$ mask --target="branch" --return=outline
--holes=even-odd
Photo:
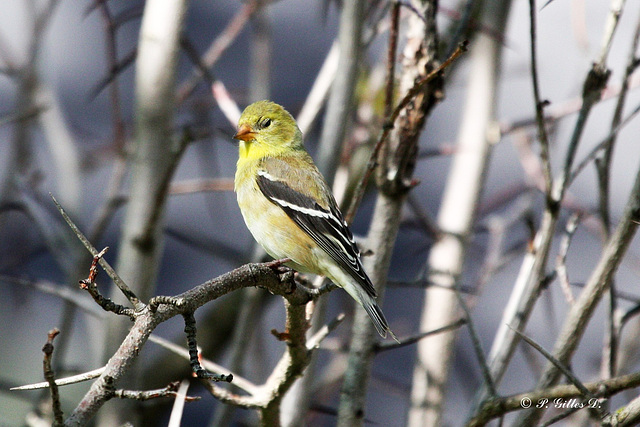
[[[459,290],[452,292],[444,287],[455,289],[459,288],[480,199],[484,186],[485,175],[493,145],[500,139],[492,131],[495,121],[496,97],[502,44],[495,38],[480,34],[471,49],[469,79],[456,144],[437,219],[439,234],[438,239],[431,248],[427,260],[427,277],[429,282],[438,285],[428,287],[425,292],[419,327],[423,330],[436,329],[459,318],[461,309],[467,312],[467,321],[472,321]],[[441,425],[446,389],[455,344],[456,330],[418,342],[412,387],[408,426]],[[509,2],[501,0],[484,2],[483,14],[489,26],[499,33],[503,33],[509,14]],[[484,388],[494,395],[498,380],[491,375],[473,325],[469,323],[476,356],[483,372]]]
[[[103,367],[97,369],[80,374],[54,380],[57,386],[62,386],[66,385],[75,384],[97,378],[103,373],[105,368]],[[33,390],[47,388],[50,386],[50,382],[46,381],[11,388],[10,391],[29,390]]]
[[[312,298],[302,290],[297,288],[288,275],[283,276],[272,263],[248,264],[204,283],[172,298],[183,302],[179,304],[163,304],[161,298],[154,301],[158,304],[155,312],[150,305],[137,314],[134,323],[125,339],[106,365],[102,374],[92,385],[90,389],[64,424],[68,426],[85,425],[112,395],[113,388],[127,373],[154,329],[161,323],[175,316],[191,313],[206,303],[229,293],[245,287],[262,287],[275,294],[283,296],[291,307],[303,307]]]
[[[440,69],[437,57],[438,35],[436,21],[437,1],[420,2],[420,8],[425,20],[412,16],[407,27],[406,41],[401,79],[400,90],[405,95],[386,122],[391,126],[383,126],[382,135],[370,159],[380,162],[377,184],[379,189],[367,242],[375,251],[372,256],[365,258],[364,263],[378,294],[378,303],[382,305],[394,243],[397,238],[404,201],[409,188],[406,184],[411,181],[418,154],[418,139],[428,115],[442,98],[440,73],[433,71]],[[347,369],[342,387],[338,415],[338,426],[360,425],[364,422],[366,395],[375,346],[373,327],[363,310],[357,309],[355,315]],[[347,222],[351,219],[364,189],[357,191],[347,216]],[[399,130],[393,133],[393,139],[386,140],[397,117]],[[372,165],[361,181],[361,187],[371,174]],[[388,86],[393,76],[387,75]],[[393,29],[389,35],[394,36],[397,32]],[[386,103],[393,103],[392,99],[386,99]],[[386,111],[392,109],[388,105]]]
[[[640,216],[640,167],[636,173],[636,179],[625,208],[622,218],[608,242],[584,289],[572,307],[559,333],[552,355],[561,363],[568,365],[585,331],[586,326],[602,296],[603,292],[607,289],[616,272],[637,229]],[[548,363],[538,383],[538,388],[547,388],[558,380],[559,372],[554,365]],[[542,414],[542,410],[528,413],[525,425],[536,421]]]
[[[582,392],[574,385],[559,385],[557,386],[525,393],[487,400],[482,403],[476,415],[468,422],[467,427],[484,426],[491,420],[502,416],[510,412],[521,410],[529,406],[553,404],[556,400],[561,403],[569,399],[582,396]],[[584,387],[595,397],[591,399],[607,398],[620,392],[640,386],[640,372],[597,382],[585,383]],[[586,406],[599,404],[595,401],[580,402]]]
[[[152,334],[149,338],[149,341],[159,345],[186,360],[190,360],[189,350],[156,335]],[[241,389],[250,394],[257,392],[257,386],[250,381],[235,373],[234,371],[229,374],[233,376],[233,385]],[[201,358],[200,361],[203,367],[209,371],[218,373],[229,372],[227,369],[209,360]]]
[[[203,56],[202,62],[205,68],[211,68],[217,61],[220,57],[233,42],[244,28],[251,17],[261,5],[266,2],[260,0],[253,0],[243,4],[241,8],[211,44],[207,51]],[[195,67],[190,77],[179,86],[177,93],[177,102],[182,103],[193,91],[204,74],[201,67]]]
[[[113,396],[114,398],[135,400],[138,401],[144,401],[161,398],[178,398],[178,389],[180,385],[180,381],[175,381],[160,389],[140,391],[128,390],[115,390]],[[183,401],[191,402],[200,400],[201,396],[185,396]]]
[[[306,135],[310,131],[311,127],[322,107],[332,84],[338,71],[339,51],[339,44],[335,41],[328,52],[321,68],[317,75],[312,87],[299,113],[296,121],[302,133]]]
[[[358,184],[354,193],[354,197],[345,216],[346,221],[350,223],[355,215],[355,213],[363,198],[366,187],[373,172],[378,165],[378,160],[382,148],[386,143],[392,130],[394,129],[396,120],[400,114],[408,105],[425,87],[429,83],[433,81],[436,77],[440,77],[445,69],[467,50],[467,42],[462,42],[451,56],[434,70],[416,82],[394,109],[390,115],[385,121],[381,133],[371,154],[366,171],[361,180]],[[391,99],[386,99],[387,104],[393,101]]]
[[[142,301],[146,301],[154,294],[163,246],[165,210],[169,184],[185,148],[185,140],[174,135],[174,119],[176,103],[176,78],[180,54],[180,37],[187,11],[188,0],[147,0],[145,4],[139,35],[135,75],[135,139],[127,158],[130,168],[128,201],[122,224],[119,248],[116,264],[118,272]],[[126,320],[111,316],[108,321],[104,347],[104,360],[112,356],[122,344],[130,325]],[[132,404],[126,403],[120,412],[103,413],[102,423],[114,425],[123,423],[122,415],[131,413]],[[130,375],[122,388],[138,389],[139,375]],[[97,381],[102,386],[108,385]]]
[[[338,68],[341,72],[336,74],[327,103],[325,118],[317,156],[317,165],[331,187],[338,166],[341,150],[347,127],[351,119],[350,115],[352,110],[362,48],[361,44],[363,23],[365,19],[364,10],[364,0],[353,0],[343,3],[340,19],[340,24],[338,37],[339,49]]]
[[[44,353],[43,368],[45,378],[49,386],[51,395],[54,418],[53,426],[58,427],[63,425],[63,415],[58,388],[52,368],[51,360],[54,348],[53,341],[60,331],[54,328],[53,330],[49,331],[47,342],[42,349]]]
[[[71,229],[89,252],[97,259],[101,266],[128,300],[134,307],[137,310],[142,308],[143,304],[105,259],[100,254],[97,250],[69,217],[62,206],[58,202],[54,196],[51,193],[50,196],[62,216]]]
[[[544,107],[548,105],[548,101],[541,101],[537,68],[536,29],[536,13],[534,0],[529,0],[530,33],[531,59],[531,69],[534,98],[536,110],[536,121],[539,141],[540,143],[540,156],[542,163],[545,188],[545,194],[550,195],[552,186],[551,166],[549,155],[549,142],[548,135],[546,130],[544,114]]]
[[[466,324],[467,324],[467,319],[462,318],[450,324],[430,331],[424,332],[405,338],[400,342],[380,342],[375,345],[375,351],[379,352],[396,349],[414,344],[424,338],[437,334],[457,329]]]
[[[614,426],[618,427],[635,426],[640,420],[640,398],[637,397],[627,404],[610,414],[601,421],[601,425],[606,426]]]

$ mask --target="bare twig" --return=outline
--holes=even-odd
[[[160,389],[140,391],[128,390],[115,390],[113,396],[114,398],[135,400],[140,401],[146,401],[159,398],[175,398],[177,402],[179,400],[179,387],[181,383],[177,381],[175,381]],[[201,396],[185,396],[181,397],[183,401],[190,402],[201,400]],[[185,380],[184,382],[189,382]]]
[[[582,104],[568,147],[559,177],[552,182],[551,193],[545,195],[547,204],[540,227],[535,238],[532,252],[528,253],[523,261],[519,275],[493,344],[490,355],[493,377],[499,380],[502,376],[517,344],[518,338],[506,325],[522,331],[541,290],[541,285],[546,274],[546,264],[559,215],[560,206],[571,181],[575,156],[591,109],[600,99],[610,73],[604,63],[597,63],[592,66],[585,79],[582,92]]]
[[[279,425],[279,401],[282,396],[291,386],[296,377],[300,375],[308,363],[311,353],[307,348],[305,342],[305,335],[308,324],[306,319],[304,305],[295,305],[285,301],[285,307],[287,311],[287,323],[285,332],[277,335],[287,342],[287,349],[263,386],[259,387],[256,393],[248,396],[240,396],[219,387],[212,383],[204,384],[214,396],[224,402],[247,408],[255,408],[260,410],[263,425]]]
[[[605,232],[609,233],[610,225],[609,202],[609,187],[610,167],[612,159],[614,146],[617,138],[618,132],[613,132],[618,129],[622,123],[623,112],[631,82],[631,76],[638,67],[637,54],[636,54],[640,40],[640,19],[637,20],[636,26],[631,48],[628,56],[627,63],[620,87],[619,93],[610,128],[610,135],[604,145],[604,149],[600,156],[596,161],[598,174],[599,194],[599,210],[603,221]],[[610,16],[609,23],[613,21],[617,22],[618,17]],[[619,2],[618,6],[621,10],[622,2]]]
[[[385,123],[368,162],[366,172],[359,183],[354,193],[354,197],[345,216],[346,222],[351,222],[360,204],[370,177],[377,165],[377,161],[380,151],[394,126],[395,121],[403,110],[415,97],[419,93],[423,90],[426,85],[437,77],[460,56],[467,50],[467,44],[463,41],[448,59],[424,77],[416,82],[394,109],[389,117],[385,119]],[[391,98],[385,102],[392,102]]]
[[[221,373],[226,372],[233,376],[233,384],[246,392],[250,394],[254,394],[258,392],[258,386],[234,372],[230,372],[222,366],[204,358],[200,358],[200,362],[205,369],[211,372]],[[189,350],[183,347],[173,343],[159,336],[153,334],[149,336],[149,341],[159,345],[186,360],[190,360]]]
[[[556,359],[552,355],[536,342],[532,339],[520,331],[513,329],[515,333],[521,337],[526,342],[545,357],[550,362],[563,373],[563,374],[580,392],[585,397],[593,397],[592,394],[574,374],[562,363]]]
[[[264,1],[260,0],[253,0],[243,4],[241,8],[213,42],[203,56],[202,62],[206,68],[211,68],[217,61],[224,52],[233,42],[246,25],[252,15]],[[191,77],[181,84],[177,92],[177,100],[178,104],[182,103],[193,91],[203,75],[201,67],[196,67],[192,72]]]
[[[104,371],[106,367],[102,367],[97,369],[68,377],[57,379],[55,381],[55,385],[60,386],[74,384],[94,379],[100,376]],[[15,391],[22,390],[33,390],[47,388],[50,386],[49,382],[40,382],[21,386],[13,387],[9,390]]]
[[[95,282],[98,273],[97,266],[100,259],[102,259],[109,248],[105,247],[104,249],[94,256],[88,278],[84,279],[79,282],[81,288],[87,290],[97,304],[101,306],[106,311],[112,312],[116,314],[128,316],[132,321],[135,316],[135,311],[115,303],[108,298],[103,297],[99,291]]]
[[[566,99],[565,101],[554,102],[545,108],[545,122],[547,126],[555,124],[556,122],[578,112],[583,104],[583,99],[579,96]],[[522,118],[510,121],[504,121],[500,123],[500,130],[502,135],[506,135],[523,130],[532,126],[536,126],[537,120],[535,116]],[[623,88],[617,84],[609,84],[602,92],[600,103],[619,97]],[[630,78],[629,89],[637,88],[640,83],[640,77],[635,74]]]
[[[597,160],[597,157],[602,151],[607,149],[611,144],[613,140],[626,125],[640,113],[640,105],[638,105],[613,129],[610,132],[603,140],[594,146],[591,150],[572,172],[568,179],[567,183],[569,186],[584,169],[589,164],[595,160]]]
[[[230,374],[213,374],[206,371],[200,364],[196,336],[196,323],[195,318],[192,312],[182,314],[185,322],[185,326],[184,330],[187,337],[190,359],[190,364],[194,373],[197,378],[209,380],[216,382],[222,381],[223,382],[232,382],[234,376]],[[178,307],[181,305],[175,305]]]
[[[109,222],[117,209],[123,202],[120,192],[126,174],[127,166],[125,155],[126,134],[124,121],[122,115],[122,102],[118,77],[122,68],[132,64],[137,54],[136,49],[120,61],[118,59],[117,30],[118,26],[112,14],[107,1],[96,1],[94,6],[100,9],[100,14],[102,18],[106,35],[105,42],[105,55],[108,66],[109,74],[103,83],[99,83],[94,93],[95,97],[102,89],[101,84],[109,84],[109,94],[111,106],[111,115],[113,134],[113,143],[117,155],[107,187],[106,196],[97,211],[88,234],[91,242],[99,242],[103,235]]]
[[[120,277],[105,259],[97,256],[99,253],[96,248],[92,245],[86,237],[69,217],[53,195],[50,194],[51,197],[58,210],[71,229],[89,252],[94,256],[98,258],[98,261],[105,271],[124,295],[134,307],[137,310],[142,309],[144,305]]]
[[[623,113],[631,81],[631,76],[638,67],[637,51],[640,40],[640,18],[636,23],[635,32],[630,50],[624,75],[622,79],[620,92],[611,123],[611,134],[601,154],[596,160],[596,164],[598,176],[599,210],[605,236],[609,237],[611,225],[610,212],[610,184],[611,166],[615,144],[619,132],[612,133],[621,126]],[[621,327],[618,314],[618,302],[615,296],[616,292],[616,282],[612,281],[607,293],[608,307],[607,327],[604,339],[603,354],[601,365],[601,372],[604,378],[610,378],[616,375],[618,367],[617,363],[620,339],[619,334]],[[616,5],[612,3],[612,7],[622,9],[622,1]],[[610,21],[616,21],[619,17],[610,15]]]
[[[258,286],[263,287],[275,294],[281,295],[289,301],[288,307],[300,307],[303,313],[306,302],[310,300],[310,296],[287,279],[283,282],[282,276],[272,262],[264,264],[249,264],[200,285],[170,299],[163,299],[157,301],[168,302],[184,301],[182,304],[168,303],[158,303],[155,312],[147,308],[137,315],[134,324],[120,347],[109,361],[99,379],[94,382],[91,388],[67,420],[65,425],[74,426],[85,425],[105,402],[113,396],[114,385],[123,378],[137,357],[140,351],[157,325],[175,316],[191,313],[199,307],[212,300],[244,287]],[[283,376],[272,380],[275,385],[275,389],[264,387],[270,390],[268,396],[262,395],[256,402],[266,405],[273,399],[277,399],[291,383],[295,377],[302,372],[303,364],[288,372],[283,365],[277,371]],[[304,334],[305,328],[294,329],[292,324],[288,331],[297,334]],[[289,348],[289,353],[299,351],[297,345]]]
[[[485,426],[490,420],[501,416],[509,412],[521,410],[530,403],[533,405],[552,403],[556,399],[561,399],[560,401],[584,395],[575,385],[559,385],[553,387],[515,395],[488,400],[482,403],[480,411],[468,422],[467,427]],[[606,398],[612,396],[625,390],[640,386],[640,372],[632,374],[618,377],[603,381],[589,383],[585,383],[584,386],[595,399]],[[585,406],[598,404],[595,401],[579,402]]]
[[[45,294],[53,295],[63,300],[74,304],[83,311],[96,318],[103,318],[105,313],[96,306],[84,293],[80,291],[61,284],[53,283],[43,280],[34,280],[34,281],[17,278],[0,274],[0,282],[11,283],[24,288],[32,288]]]
[[[593,106],[600,100],[602,91],[606,85],[611,72],[604,64],[594,64],[584,80],[582,93],[583,101],[568,147],[560,176],[555,182],[550,195],[552,204],[552,209],[557,209],[557,205],[563,198],[564,194],[570,183],[575,155],[585,127],[589,115]]]
[[[493,379],[488,365],[486,359],[484,351],[482,347],[481,342],[473,322],[470,311],[460,291],[456,287],[455,291],[457,299],[465,314],[465,318],[472,341],[474,351],[482,372],[484,381],[491,397],[494,397],[498,395],[495,383]]]
[[[228,178],[213,178],[209,179],[202,179],[184,180],[170,183],[169,193],[173,195],[190,194],[201,192],[228,192],[233,191],[233,180]]]
[[[636,174],[636,178],[620,222],[611,236],[583,291],[572,307],[562,327],[553,350],[553,356],[564,365],[569,363],[585,331],[587,323],[618,268],[637,229],[640,216],[640,167]],[[558,380],[559,372],[554,365],[548,364],[538,382],[538,388],[547,388]],[[529,425],[536,422],[544,411],[529,412],[523,420],[524,425]]]
[[[307,349],[312,350],[318,348],[320,344],[328,335],[332,331],[343,321],[345,317],[344,313],[340,313],[339,315],[335,317],[332,321],[322,327],[311,337],[307,341]]]
[[[181,423],[182,416],[184,408],[184,404],[187,400],[187,393],[189,386],[189,381],[183,380],[179,385],[179,386],[171,413],[171,416],[167,427],[180,427]]]
[[[60,332],[59,330],[54,328],[53,330],[49,331],[47,342],[42,349],[44,353],[43,367],[44,375],[50,389],[54,418],[53,426],[59,427],[63,425],[63,412],[62,412],[58,386],[55,381],[55,376],[52,367],[51,361],[54,348],[53,341]]]
[[[221,110],[234,129],[240,117],[241,112],[237,104],[229,94],[224,85],[220,80],[216,80],[212,85],[212,92],[213,96]]]
[[[482,35],[477,38],[470,52],[470,69],[461,121],[458,132],[455,150],[438,214],[439,239],[432,246],[427,260],[428,282],[437,283],[441,287],[428,287],[425,292],[420,322],[421,329],[432,329],[457,319],[465,308],[456,289],[461,279],[475,220],[478,212],[478,204],[484,185],[485,175],[493,145],[499,141],[499,135],[491,130],[494,129],[499,69],[502,47],[498,40],[486,35]],[[448,376],[452,361],[456,331],[451,331],[418,343],[411,394],[411,405],[408,425],[412,427],[423,425],[441,425]],[[510,1],[497,1],[483,2],[485,22],[500,33],[504,31],[510,8]],[[484,374],[484,388],[490,393],[495,392],[493,387],[499,380],[484,367],[484,353],[477,343],[474,350]],[[448,285],[454,292],[444,290]]]
[[[530,34],[531,60],[531,69],[534,97],[536,109],[536,119],[538,134],[540,145],[540,159],[541,157],[545,189],[545,194],[550,195],[552,186],[551,168],[549,154],[549,141],[546,129],[544,115],[544,107],[549,103],[546,101],[541,101],[537,68],[536,30],[537,32],[536,19],[535,0],[529,0]]]
[[[598,64],[604,66],[612,45],[614,35],[619,23],[620,16],[627,0],[612,0],[604,31],[601,50],[598,60]]]
[[[403,338],[400,342],[380,342],[375,345],[375,351],[379,352],[396,349],[414,344],[424,338],[437,334],[457,329],[466,324],[467,320],[463,318],[450,324],[430,331],[424,332],[408,337]]]
[[[574,298],[570,288],[570,284],[566,264],[567,257],[572,238],[580,221],[580,213],[574,213],[567,222],[565,229],[565,233],[560,245],[559,253],[556,259],[556,272],[560,282],[561,288],[567,300],[570,304],[574,304]]]
[[[386,61],[387,67],[385,91],[385,102],[384,117],[387,118],[391,116],[394,97],[395,77],[395,70],[397,50],[399,24],[400,6],[400,1],[393,1],[391,7],[390,16],[391,24],[390,22],[389,38]]]
[[[310,130],[312,125],[321,109],[326,99],[329,90],[334,80],[338,70],[339,44],[335,41],[331,47],[308,95],[303,106],[300,111],[297,118],[297,123],[303,134],[307,134]]]
[[[360,62],[362,47],[361,41],[364,18],[364,0],[353,0],[343,4],[338,35],[339,49],[338,68],[341,72],[336,75],[329,94],[322,133],[319,144],[316,163],[329,184],[332,185],[339,162],[340,155],[346,131],[350,122]]]
[[[383,298],[394,243],[398,233],[402,207],[407,193],[412,186],[419,136],[430,112],[442,98],[442,76],[433,70],[441,70],[437,58],[438,36],[436,17],[437,2],[432,1],[416,2],[425,20],[412,16],[408,22],[399,91],[404,97],[385,121],[380,138],[372,156],[369,169],[363,177],[361,183],[367,182],[376,161],[380,161],[377,177],[379,192],[376,203],[367,242],[377,250],[363,261],[378,292],[379,300]],[[347,369],[342,387],[338,418],[338,426],[360,425],[364,420],[365,397],[373,358],[373,331],[371,323],[362,310],[356,310]],[[355,192],[347,217],[351,219],[363,194],[363,188]],[[398,130],[388,139],[392,127],[398,118]],[[384,101],[392,103],[390,98]]]

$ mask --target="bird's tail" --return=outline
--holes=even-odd
[[[372,321],[377,331],[381,337],[386,338],[388,333],[396,342],[400,342],[393,332],[392,332],[382,311],[374,298],[358,288],[353,286],[351,287],[345,287],[345,289],[365,310]]]

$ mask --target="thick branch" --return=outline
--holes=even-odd
[[[112,396],[115,385],[125,376],[152,332],[159,324],[175,316],[192,312],[206,303],[241,288],[255,286],[264,288],[275,294],[283,296],[293,306],[301,306],[310,300],[310,296],[302,290],[297,288],[289,279],[283,281],[279,272],[275,271],[269,263],[265,264],[248,264],[204,283],[192,289],[174,297],[174,300],[182,300],[183,304],[159,305],[154,312],[148,307],[138,314],[128,334],[118,349],[108,362],[101,376],[93,384],[88,392],[64,424],[68,426],[77,426],[86,425],[106,401]]]

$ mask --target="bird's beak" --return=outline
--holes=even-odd
[[[241,140],[246,142],[255,138],[255,134],[252,128],[248,125],[244,124],[239,127],[237,131],[233,137],[235,139]]]

